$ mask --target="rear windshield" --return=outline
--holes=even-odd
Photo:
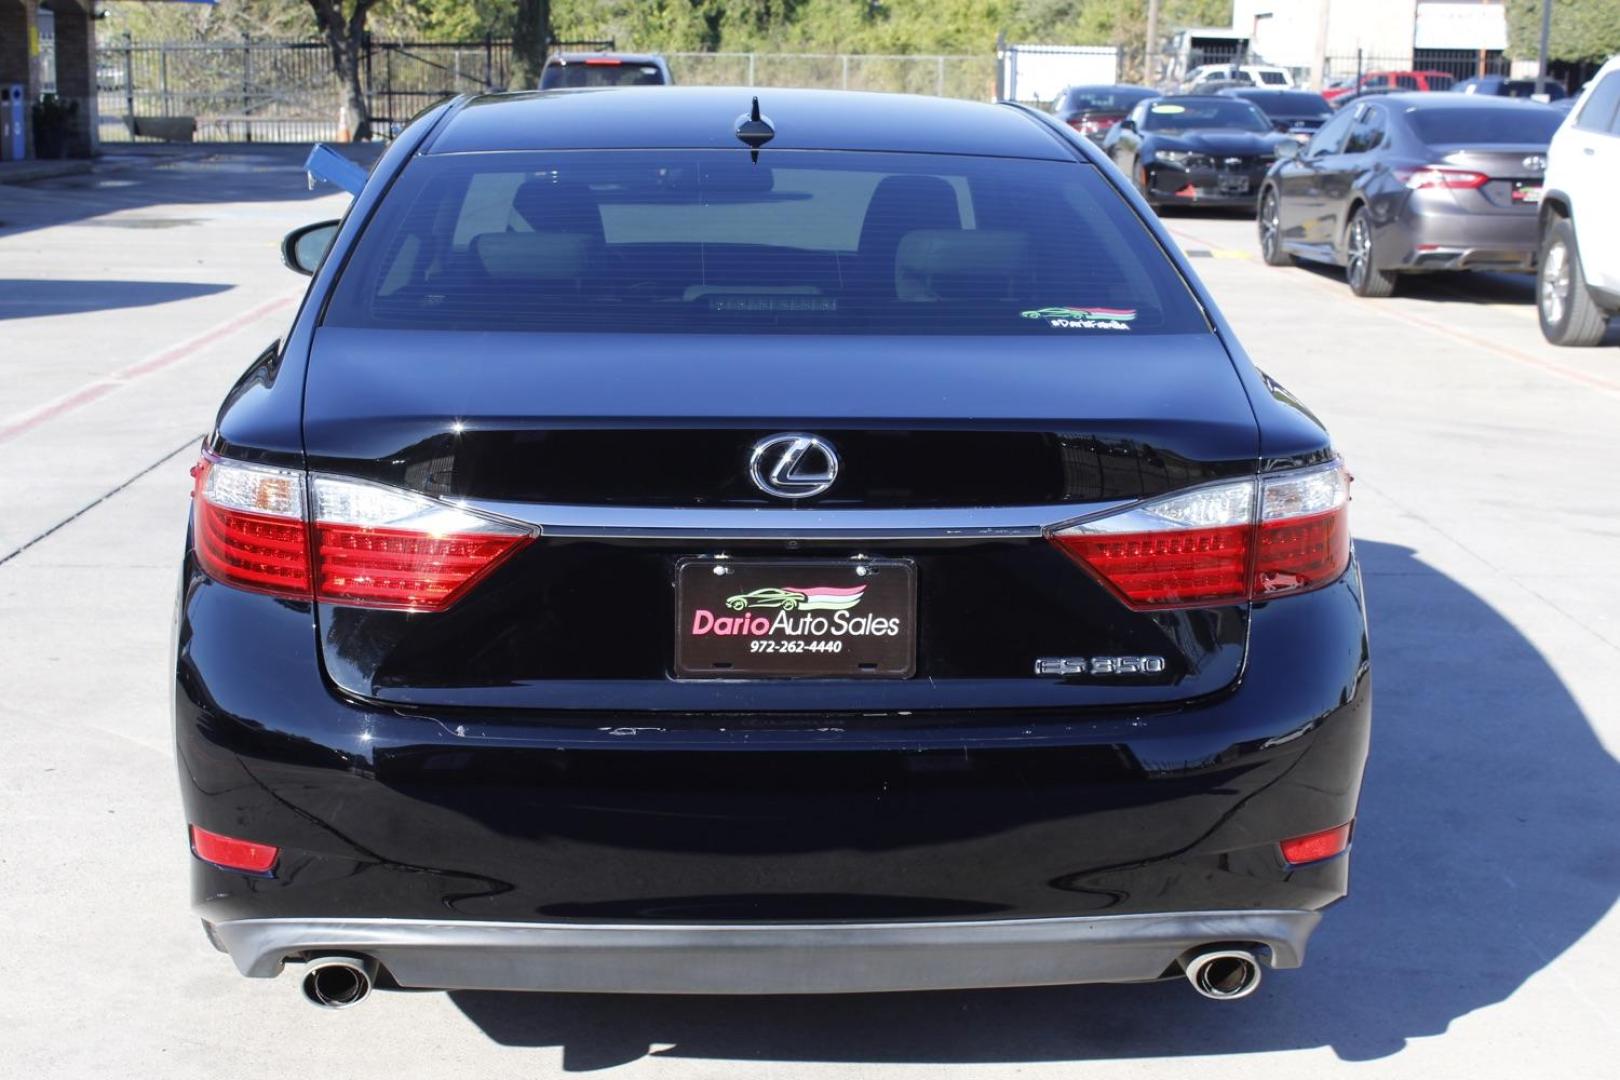
[[[1268,114],[1292,117],[1327,118],[1334,114],[1331,106],[1319,95],[1307,92],[1263,91],[1240,94],[1241,98],[1255,105]]]
[[[1122,114],[1127,113],[1139,102],[1147,98],[1157,96],[1156,92],[1143,89],[1104,87],[1083,87],[1070,89],[1067,93],[1065,107],[1070,110],[1113,110]]]
[[[1149,105],[1143,126],[1145,130],[1163,132],[1204,129],[1219,129],[1257,132],[1270,132],[1270,125],[1262,113],[1245,101],[1237,99],[1211,99],[1169,99]]]
[[[756,163],[740,148],[708,151],[573,151],[429,156],[410,163],[367,227],[335,290],[324,321],[338,326],[589,332],[1024,334],[1190,332],[1207,326],[1181,278],[1135,213],[1093,166],[1072,162],[908,154],[764,150]]]
[[[664,85],[661,69],[656,64],[624,62],[617,60],[587,60],[565,64],[548,64],[543,71],[540,87],[541,90],[629,86]]]
[[[1542,105],[1527,105],[1522,108],[1475,108],[1455,107],[1439,109],[1412,108],[1407,119],[1420,140],[1427,144],[1548,144],[1565,116],[1563,112]]]

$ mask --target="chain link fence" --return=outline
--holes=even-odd
[[[237,43],[111,42],[97,51],[98,109],[102,142],[137,140],[303,142],[339,138],[338,84],[323,42],[245,41]],[[677,84],[824,88],[916,93],[984,100],[995,97],[995,56],[754,53],[667,53]],[[489,40],[474,42],[370,42],[362,59],[361,79],[376,130],[382,131],[448,95],[507,88],[511,76],[511,43]],[[568,43],[568,47],[600,45],[594,42]]]

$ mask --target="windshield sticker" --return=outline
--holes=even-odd
[[[1150,106],[1150,111],[1155,114],[1179,114],[1186,112],[1186,107],[1178,104],[1158,104]]]
[[[1136,318],[1136,311],[1132,309],[1118,309],[1099,307],[1077,307],[1059,306],[1022,311],[1021,316],[1028,319],[1045,319],[1053,328],[1075,329],[1130,330],[1129,323]]]

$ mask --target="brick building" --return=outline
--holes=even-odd
[[[0,0],[0,111],[5,117],[0,129],[0,159],[35,156],[42,149],[49,152],[57,142],[64,157],[90,157],[97,151],[95,19],[92,0]],[[66,110],[59,137],[47,131],[42,139],[34,129],[32,107],[54,82],[54,95]],[[12,129],[15,119],[21,118],[21,132]]]

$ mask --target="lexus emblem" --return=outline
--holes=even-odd
[[[1532,155],[1524,158],[1521,163],[1525,169],[1539,172],[1545,170],[1547,166],[1547,158],[1542,155]]]
[[[763,438],[752,446],[749,462],[749,474],[754,485],[767,494],[786,499],[801,499],[818,495],[828,490],[836,479],[839,468],[839,458],[830,444],[812,434],[784,433]]]

